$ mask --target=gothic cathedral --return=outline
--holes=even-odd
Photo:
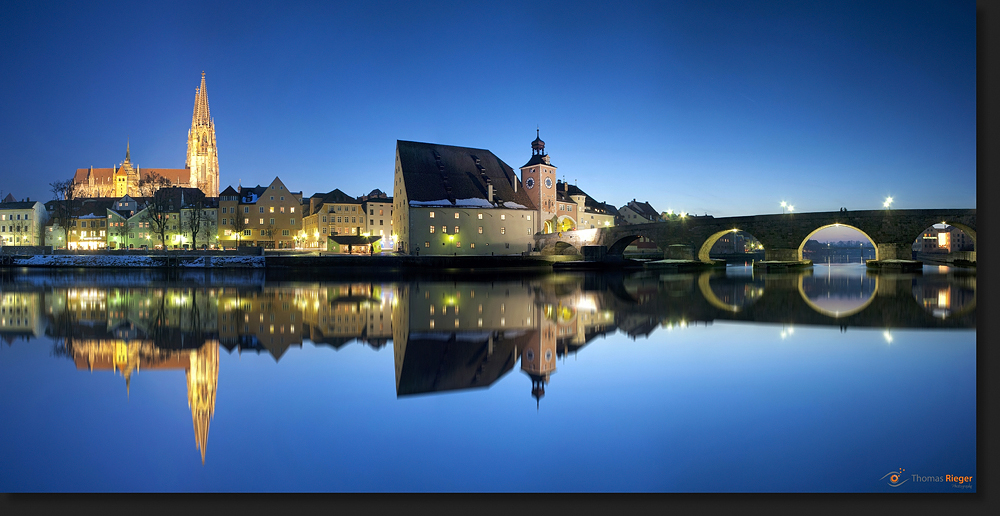
[[[110,168],[89,168],[77,169],[73,179],[76,198],[119,198],[127,194],[133,197],[144,197],[150,195],[151,191],[140,187],[142,181],[161,177],[167,179],[172,186],[198,188],[204,192],[207,197],[219,197],[219,172],[214,121],[210,115],[205,76],[202,71],[201,84],[196,90],[191,129],[188,132],[187,155],[184,169],[141,168],[131,162],[129,145],[127,144],[125,161],[118,165]]]
[[[187,154],[185,166],[190,170],[190,187],[196,187],[200,189],[209,197],[218,197],[219,191],[219,171],[214,122],[210,115],[205,78],[206,73],[202,72],[201,84],[196,91],[194,108],[191,128],[188,133]]]

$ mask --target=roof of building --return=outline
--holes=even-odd
[[[557,184],[557,190],[560,194],[565,196],[567,200],[572,200],[572,196],[581,195],[585,196],[584,212],[607,214],[608,215],[618,215],[618,209],[611,205],[603,202],[597,201],[581,189],[575,185],[566,183],[558,179]]]
[[[642,216],[650,220],[655,220],[659,218],[660,214],[647,202],[638,202],[634,199],[626,205],[626,206]]]
[[[16,202],[16,198],[10,193],[8,193],[8,195],[4,198],[2,202],[5,203],[12,202]]]
[[[0,210],[14,210],[33,209],[37,203],[38,205],[40,201],[29,201],[21,202],[5,201],[0,204]]]
[[[230,185],[224,190],[220,193],[220,197],[225,196],[238,196],[239,192]]]
[[[511,167],[498,158],[490,150],[397,140],[397,149],[409,206],[437,206],[524,209],[536,209]],[[489,199],[489,185],[493,185],[493,203]]]
[[[167,179],[173,184],[187,184],[190,180],[190,169],[143,168],[135,167],[138,169],[140,180],[146,179],[155,174]],[[113,183],[114,175],[117,169],[113,168],[84,168],[77,169],[72,182],[79,184],[85,184],[89,183],[88,176],[89,173],[93,173],[95,184],[104,184]]]

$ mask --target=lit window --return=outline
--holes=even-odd
[[[478,227],[478,232],[479,234],[483,234],[483,227],[481,226]]]
[[[481,213],[476,214],[478,215],[478,219],[481,220],[483,219],[483,214]]]
[[[457,211],[454,215],[455,220],[456,219],[459,219],[459,214]]]
[[[430,230],[429,232],[433,234],[435,231],[435,226],[431,225],[433,226],[430,226]]]
[[[435,213],[436,212],[433,211],[429,212],[429,218],[435,218]]]
[[[454,229],[454,233],[457,234],[459,233],[459,226],[455,226]]]
[[[470,246],[471,249],[475,249],[475,243],[471,243]]]
[[[274,208],[273,206],[269,208],[269,212],[272,213],[274,213]]]
[[[429,248],[430,244],[430,242],[429,241],[425,241],[425,248]]]
[[[295,211],[295,207],[291,207],[290,210],[291,213],[294,213]]]
[[[503,227],[499,228],[501,229],[500,233],[503,234],[505,234],[505,228]]]

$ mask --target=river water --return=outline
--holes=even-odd
[[[743,266],[710,273],[532,274],[513,273],[367,277],[327,273],[6,271],[0,277],[0,492],[976,492],[976,278],[955,268],[925,267],[923,274],[873,274],[857,263],[821,265],[800,273],[760,273]]]

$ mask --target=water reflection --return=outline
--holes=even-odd
[[[599,337],[620,332],[632,338],[646,338],[655,332],[723,321],[779,324],[782,339],[792,338],[797,324],[883,329],[886,342],[891,342],[893,328],[975,328],[976,277],[947,274],[872,275],[860,267],[830,268],[797,273],[761,274],[745,269],[695,274],[564,274],[499,281],[355,281],[312,283],[272,283],[209,281],[157,282],[147,287],[112,276],[68,287],[48,276],[19,275],[0,284],[0,335],[8,343],[45,336],[56,340],[56,355],[72,360],[78,370],[110,371],[123,377],[127,396],[134,374],[147,370],[184,370],[196,444],[204,462],[218,383],[220,345],[230,353],[267,353],[277,362],[292,348],[301,348],[304,341],[337,349],[356,341],[377,350],[392,342],[397,397],[490,387],[519,364],[537,408],[557,368],[558,359],[578,352]]]

